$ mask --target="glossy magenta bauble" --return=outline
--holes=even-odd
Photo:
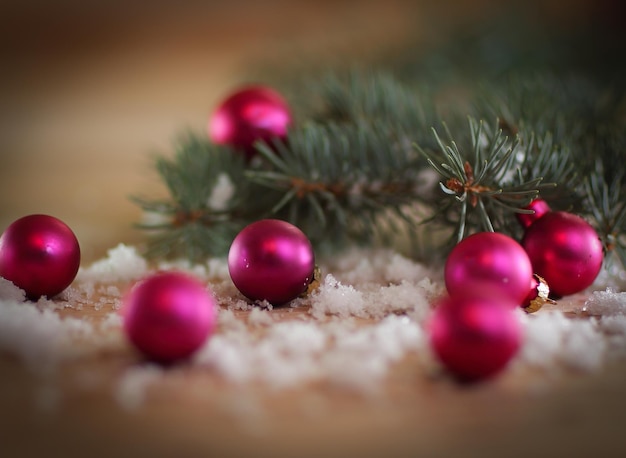
[[[552,211],[549,206],[545,200],[539,198],[532,201],[525,209],[534,211],[534,213],[526,214],[528,213],[516,213],[516,216],[523,228],[528,228],[532,223],[540,218],[548,212]]]
[[[310,241],[302,231],[288,222],[274,219],[265,219],[253,223],[245,227],[235,238],[231,246],[228,257],[228,264],[230,275],[234,284],[243,295],[256,302],[265,300],[274,305],[281,305],[294,299],[304,292],[313,279],[315,264],[314,252]]]
[[[249,86],[241,89],[233,93],[222,102],[211,115],[208,127],[209,138],[216,144],[228,145],[244,151],[248,158],[255,154],[254,143],[259,140],[268,142],[275,138],[284,139],[292,121],[292,117],[287,103],[283,97],[275,91],[267,87],[259,86]]]
[[[188,357],[201,347],[215,327],[217,309],[214,298],[204,284],[194,277],[180,272],[171,271],[155,273],[136,283],[124,298],[122,307],[123,325],[125,333],[133,345],[151,360],[162,363],[171,363]]]
[[[447,297],[438,303],[427,325],[430,344],[439,361],[459,380],[470,382],[486,379],[493,376],[504,369],[520,348],[523,336],[521,323],[515,311],[515,304],[499,297],[494,293],[491,298],[471,296]]]
[[[531,261],[535,273],[544,278],[549,286],[552,296],[564,296],[580,292],[592,284],[596,278],[602,266],[603,260],[603,247],[598,235],[591,225],[579,216],[566,212],[559,211],[547,213],[527,228],[522,243]]]
[[[444,273],[445,277],[445,284],[449,294],[454,296],[495,294],[507,303],[512,303],[519,307],[528,294],[532,279],[533,272],[529,258],[520,244],[510,237],[500,233],[492,232],[481,232],[469,236],[457,244],[450,253],[446,261]]]
[[[26,295],[31,299],[36,299],[42,296],[53,297],[67,288],[73,281],[78,271],[80,264],[80,247],[76,236],[68,226],[57,218],[46,215],[35,214],[23,217],[12,223],[0,237],[0,275],[25,291]]]

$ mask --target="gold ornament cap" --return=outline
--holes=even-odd
[[[312,278],[310,282],[305,290],[299,297],[306,297],[310,295],[314,292],[320,287],[321,283],[321,270],[318,265],[315,265]]]
[[[539,274],[534,274],[533,276],[537,282],[536,291],[536,297],[535,297],[529,301],[528,305],[524,306],[523,308],[526,313],[534,313],[541,309],[545,304],[556,304],[556,301],[549,298],[550,290],[549,286],[544,278],[538,275]]]

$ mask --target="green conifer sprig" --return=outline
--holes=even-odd
[[[307,231],[307,235],[315,241],[333,238],[337,243],[344,242],[348,239],[366,241],[385,232],[384,227],[392,222],[388,219],[380,219],[382,213],[389,212],[397,217],[397,222],[410,222],[406,207],[418,200],[421,191],[418,185],[419,158],[397,135],[394,131],[361,122],[357,124],[338,125],[334,124],[310,124],[291,133],[285,143],[275,143],[275,150],[264,144],[257,145],[259,152],[272,166],[271,170],[266,169],[248,170],[247,175],[251,181],[281,192],[282,196],[271,208],[271,216],[288,220]]]
[[[596,160],[596,173],[591,174],[584,180],[585,201],[590,212],[589,216],[594,224],[603,244],[610,263],[615,255],[622,265],[626,267],[626,173],[620,168],[617,172],[608,173],[610,182],[604,179],[607,174],[605,164],[600,160]]]
[[[438,122],[437,109],[427,90],[420,91],[409,87],[387,73],[351,70],[345,77],[333,73],[324,77],[316,87],[318,104],[311,107],[312,112],[307,115],[317,123],[350,124],[382,124],[388,129],[415,134],[420,130],[425,131]]]
[[[244,178],[245,164],[243,157],[232,150],[214,145],[204,138],[188,132],[177,140],[175,155],[171,158],[157,156],[155,166],[169,193],[169,199],[158,200],[135,196],[131,199],[143,209],[148,218],[136,226],[150,232],[147,255],[154,257],[184,257],[193,261],[199,261],[210,255],[224,255],[232,241],[232,234],[242,228],[245,223],[256,216],[253,210],[245,204],[250,195],[254,193],[253,185]],[[214,195],[218,188],[222,189],[223,196]]]
[[[528,153],[520,143],[519,137],[512,140],[503,134],[502,129],[491,128],[483,122],[469,117],[469,127],[471,138],[471,145],[467,150],[458,144],[448,129],[446,129],[446,140],[442,140],[437,131],[432,131],[439,147],[437,151],[427,151],[417,145],[418,150],[426,157],[428,162],[443,179],[440,183],[441,190],[459,204],[443,206],[442,216],[446,222],[457,221],[456,242],[461,240],[468,234],[468,227],[472,225],[483,231],[503,230],[495,222],[494,216],[503,210],[508,213],[524,213],[529,211],[524,209],[539,193],[542,189],[553,185],[549,183],[542,183],[543,177],[524,179],[520,167]]]
[[[459,103],[459,110],[445,113],[452,123],[443,123],[433,97],[385,75],[370,74],[322,80],[317,92],[310,93],[309,111],[301,113],[285,142],[259,143],[257,159],[247,163],[239,152],[210,144],[205,136],[187,135],[179,140],[173,157],[158,157],[155,165],[170,194],[168,199],[133,198],[148,215],[159,217],[139,225],[150,232],[149,254],[160,257],[186,257],[194,261],[225,254],[239,230],[255,220],[270,217],[285,219],[299,226],[317,246],[341,247],[352,241],[366,243],[418,234],[427,223],[433,223],[444,232],[453,233],[454,242],[477,230],[498,230],[519,238],[522,230],[515,218],[538,195],[554,208],[575,211],[590,219],[608,248],[626,260],[625,176],[614,165],[626,150],[622,102],[588,104],[598,92],[582,83],[574,87],[590,92],[569,97],[552,75],[542,81],[510,80],[502,86],[493,85],[490,97],[478,92],[467,123],[457,123],[469,103]],[[440,250],[439,258],[444,258],[446,248],[432,245],[430,252]],[[434,171],[440,176],[441,185],[428,179]]]
[[[524,147],[520,163],[521,180],[528,181],[536,177],[542,177],[541,196],[544,200],[549,201],[551,206],[555,209],[579,211],[581,206],[581,182],[578,170],[575,166],[576,162],[569,146],[554,144],[552,133],[548,132],[541,136],[531,133],[522,132],[518,134]]]

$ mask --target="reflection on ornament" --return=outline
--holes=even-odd
[[[533,274],[530,261],[522,246],[510,237],[500,233],[492,232],[481,232],[467,237],[456,245],[447,258],[444,271],[446,288],[451,296],[482,295],[494,294],[498,297],[505,298],[507,303],[514,303],[516,307],[521,304],[528,294]]]
[[[539,198],[532,201],[524,210],[531,210],[535,213],[516,213],[516,217],[522,226],[523,228],[527,228],[534,222],[540,218],[547,213],[551,211],[550,207],[545,200]]]
[[[37,299],[42,296],[52,297],[60,293],[72,283],[78,271],[80,264],[80,247],[76,236],[66,224],[52,216],[36,214],[23,217],[12,223],[0,237],[0,275],[25,291],[26,295],[31,299]]]
[[[535,272],[546,280],[554,297],[570,295],[582,291],[593,283],[601,268],[603,260],[603,247],[596,231],[583,219],[576,215],[560,211],[547,213],[528,227],[522,241],[522,245],[528,254]]]
[[[462,381],[479,381],[493,376],[503,370],[521,346],[522,338],[522,328],[515,310],[517,304],[501,297],[494,291],[490,297],[447,297],[436,306],[428,324],[428,330],[430,343],[439,361],[457,378]]]
[[[229,145],[243,151],[248,159],[255,155],[254,142],[259,141],[270,141],[274,138],[282,139],[286,138],[288,128],[292,121],[290,110],[287,103],[282,96],[272,89],[262,86],[248,86],[233,93],[222,102],[211,115],[208,127],[209,138],[216,144]]]
[[[191,276],[180,272],[158,272],[136,283],[124,299],[122,309],[124,328],[126,334],[135,347],[151,360],[163,363],[171,363],[188,357],[196,351],[205,341],[214,328],[216,319],[216,306],[214,298],[202,282]]]
[[[261,301],[265,300],[274,305],[284,304],[296,298],[305,291],[314,278],[315,259],[312,246],[306,235],[295,226],[287,222],[274,219],[264,219],[248,225],[236,236],[229,251],[228,266],[232,281],[242,294],[253,301]]]

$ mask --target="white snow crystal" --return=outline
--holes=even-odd
[[[329,264],[329,268],[336,273],[336,277],[343,282],[355,285],[374,283],[378,285],[384,285],[390,283],[399,283],[403,281],[417,282],[432,274],[424,265],[415,262],[391,250],[385,249],[351,249],[341,253],[339,257]]]
[[[0,301],[0,349],[14,355],[24,362],[28,367],[37,372],[44,372],[54,369],[57,363],[65,359],[71,358],[79,352],[81,348],[76,348],[73,344],[77,338],[89,336],[93,333],[93,326],[87,321],[74,318],[62,318],[54,311],[50,309],[39,309],[35,304],[10,301]]]
[[[626,314],[626,292],[614,292],[610,289],[606,289],[605,291],[594,291],[586,301],[582,310],[592,315],[622,315]]]
[[[144,401],[147,395],[148,388],[162,378],[164,373],[164,369],[158,365],[152,364],[147,364],[142,366],[132,367],[124,372],[117,384],[114,394],[117,401],[123,408],[130,410],[138,408]]]
[[[348,285],[344,285],[336,279],[332,274],[328,274],[325,278],[323,283],[310,297],[311,309],[310,313],[317,319],[321,319],[327,314],[337,315],[341,317],[356,316],[365,317],[365,301],[362,292],[358,291],[353,287]]]
[[[101,331],[107,333],[113,330],[117,330],[122,328],[123,322],[122,316],[118,313],[112,312],[106,315],[104,319],[100,322],[99,326]]]
[[[287,321],[285,322],[279,322],[270,328],[266,340],[271,341],[275,351],[284,354],[296,356],[322,352],[321,351],[325,348],[327,336],[315,322]]]
[[[345,285],[337,280],[331,273],[325,277],[323,284],[310,296],[309,301],[311,308],[310,312],[315,318],[320,319],[327,315],[334,315],[344,318],[351,316],[366,318],[382,318],[392,313],[409,313],[416,318],[419,317],[423,319],[429,311],[429,301],[431,282],[422,280],[417,284],[407,281],[403,281],[398,284],[392,284],[385,286],[367,284],[360,290],[351,285]]]
[[[260,338],[254,337],[245,329],[224,332],[215,336],[195,355],[194,360],[197,364],[209,366],[233,382],[243,383],[254,379],[265,382],[269,387],[280,388],[296,385],[302,381],[316,378],[318,370],[314,359],[325,348],[327,335],[314,323],[292,321],[276,323],[268,329],[268,333]]]
[[[612,334],[619,334],[626,335],[626,315],[611,315],[600,317],[597,322],[600,328],[607,333]]]
[[[365,392],[373,392],[387,373],[391,364],[397,362],[409,351],[416,351],[424,347],[423,334],[419,325],[408,318],[391,315],[375,324],[356,327],[348,320],[326,322],[308,321],[296,321],[276,322],[261,335],[253,335],[246,329],[225,331],[214,336],[194,357],[194,363],[210,367],[227,379],[236,383],[246,383],[254,380],[263,382],[268,387],[279,389],[324,379],[331,383]]]
[[[128,246],[121,244],[107,252],[107,257],[95,262],[90,266],[86,268],[80,268],[76,279],[80,282],[110,283],[118,281],[133,280],[145,275],[148,271],[148,266],[146,261],[143,257],[139,255],[135,247]]]
[[[147,226],[155,226],[157,227],[171,222],[172,220],[171,216],[161,212],[151,211],[143,211],[142,216],[142,224],[145,224]]]
[[[194,354],[193,359],[194,363],[204,366],[210,367],[229,380],[238,383],[243,383],[249,380],[253,376],[255,368],[252,364],[253,358],[252,353],[256,350],[249,335],[241,332],[237,333],[230,333],[222,333],[214,335],[199,351]]]
[[[26,300],[25,292],[10,281],[0,276],[0,301],[7,301],[22,302]]]
[[[429,275],[429,271],[421,264],[419,264],[397,253],[392,253],[384,272],[384,280],[392,283],[411,282],[417,282],[423,279]]]
[[[207,201],[207,206],[212,209],[217,211],[221,211],[226,209],[235,192],[235,187],[229,175],[225,173],[219,173],[216,183]]]
[[[380,382],[387,374],[392,363],[399,361],[408,351],[419,351],[425,344],[423,333],[420,327],[406,317],[390,316],[374,325],[357,329],[353,331],[336,334],[336,343],[332,350],[324,354],[322,360],[322,365],[329,380],[333,383],[367,393],[375,393],[380,387]]]
[[[258,307],[254,307],[250,312],[248,316],[248,323],[254,326],[264,326],[271,325],[274,321],[270,312],[262,309]]]
[[[257,383],[279,390],[314,383],[331,384],[368,395],[380,393],[391,370],[408,356],[417,357],[426,374],[435,360],[423,326],[430,314],[432,301],[445,291],[441,275],[391,250],[353,248],[331,260],[320,260],[322,271],[327,273],[319,287],[307,297],[295,300],[276,314],[268,303],[265,308],[253,305],[237,291],[230,278],[226,258],[212,258],[204,264],[192,265],[183,260],[159,264],[156,268],[184,270],[204,280],[219,303],[217,329],[191,360],[191,369],[202,367],[234,384]],[[92,356],[104,349],[119,351],[127,347],[121,314],[114,310],[72,319],[85,303],[98,310],[108,306],[118,308],[121,294],[119,282],[137,279],[150,272],[146,260],[132,247],[121,244],[109,251],[107,257],[79,271],[77,282],[53,301],[43,298],[37,302],[25,302],[25,293],[9,281],[0,278],[0,351],[13,355],[38,372],[53,369],[60,363],[87,354]],[[590,372],[599,369],[608,361],[626,358],[626,292],[607,289],[591,293],[583,308],[592,318],[580,314],[580,300],[574,315],[564,313],[566,306],[544,309],[532,315],[516,310],[524,327],[524,342],[512,365],[521,370],[530,369],[545,376],[570,371]],[[124,371],[114,388],[114,396],[123,408],[136,409],[145,401],[149,388],[165,376],[167,369],[154,365],[141,365]],[[219,178],[209,201],[212,208],[223,208],[232,196],[232,181],[225,175]],[[43,404],[54,405],[54,394],[51,390],[43,399]]]
[[[430,309],[429,303],[423,288],[407,281],[404,281],[399,284],[393,284],[385,287],[381,287],[371,292],[365,293],[365,304],[364,308],[368,316],[376,318],[383,318],[391,313],[410,312],[412,316],[424,318],[428,313]]]
[[[606,343],[603,335],[596,327],[592,320],[570,319],[558,311],[548,311],[529,316],[525,320],[525,340],[518,358],[531,366],[539,367],[548,370],[557,368],[562,365],[570,369],[585,371],[592,371],[603,365],[606,348]]]

